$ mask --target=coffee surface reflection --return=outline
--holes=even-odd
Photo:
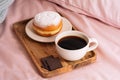
[[[65,49],[72,50],[80,49],[86,46],[87,44],[87,42],[83,39],[79,37],[75,36],[66,36],[68,37],[64,37],[58,41],[58,45],[63,48]]]

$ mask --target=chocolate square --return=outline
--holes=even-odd
[[[62,67],[62,63],[61,65],[59,58],[53,58],[55,59],[51,59],[47,60],[47,64],[50,66],[48,66],[50,71],[57,69]]]
[[[52,55],[41,59],[42,65],[42,67],[50,71],[57,69],[62,67],[62,65],[59,58],[54,58]]]
[[[42,64],[42,68],[43,67],[48,70],[48,66],[50,65],[47,64],[47,60],[55,58],[51,55],[47,57],[41,59]]]

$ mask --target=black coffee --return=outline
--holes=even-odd
[[[87,42],[83,39],[79,37],[75,36],[69,36],[65,37],[59,40],[58,43],[59,46],[66,49],[73,50],[79,49],[85,47],[87,44]]]

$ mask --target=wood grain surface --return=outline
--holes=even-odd
[[[55,48],[55,46],[54,42],[50,43],[44,43],[35,41],[28,37],[25,32],[25,27],[27,23],[30,19],[22,21],[21,21],[14,24],[13,27],[17,37],[18,37],[23,44],[31,58],[33,62],[39,71],[41,75],[41,76],[46,77],[51,77],[62,74],[63,73],[71,71],[77,68],[81,68],[79,67],[87,65],[96,61],[96,53],[93,51],[89,52],[81,59],[77,61],[67,61],[61,58],[58,54]],[[49,55],[53,55],[55,57],[59,57],[63,67],[52,71],[48,71],[48,70],[43,68],[42,66],[41,68],[42,64],[40,60],[42,58],[49,56]]]

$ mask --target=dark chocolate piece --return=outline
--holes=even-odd
[[[47,60],[47,64],[50,66],[48,66],[50,71],[57,69],[62,67],[62,63],[61,65],[59,58],[53,58],[55,59],[51,59]]]
[[[42,65],[42,67],[50,71],[57,69],[62,67],[62,65],[59,58],[54,58],[52,55],[41,59]]]
[[[42,64],[42,68],[43,66],[45,69],[49,69],[48,68],[47,60],[55,58],[51,55],[47,57],[41,59]]]

